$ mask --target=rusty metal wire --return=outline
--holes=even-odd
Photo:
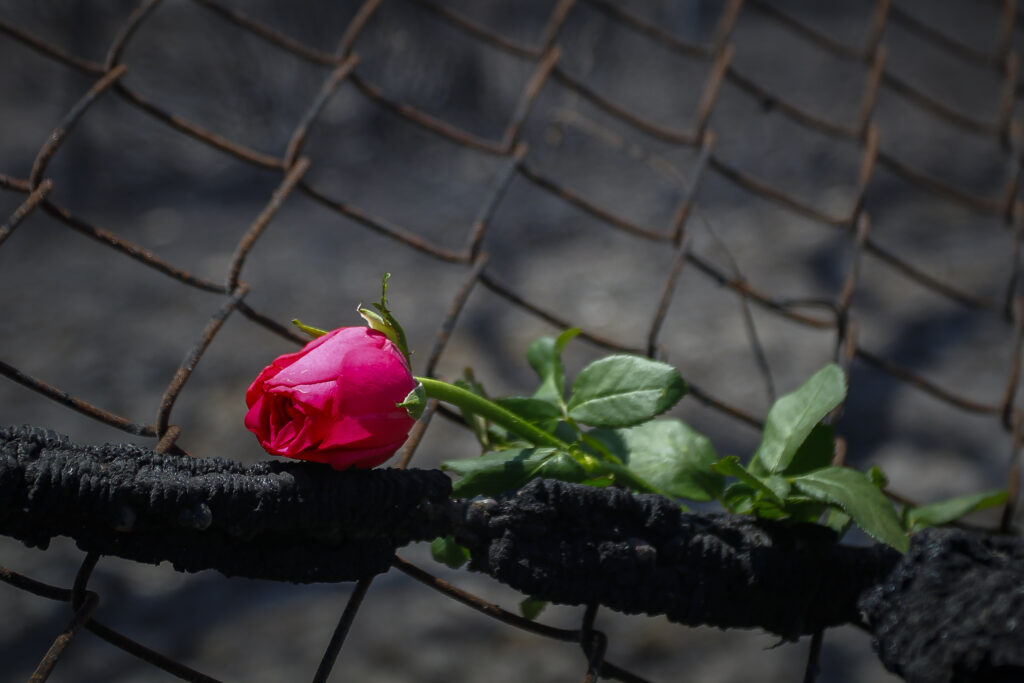
[[[42,142],[26,177],[0,175],[0,189],[19,197],[19,205],[0,227],[0,245],[40,211],[59,223],[188,287],[221,296],[220,304],[167,384],[154,421],[144,424],[105,409],[0,359],[0,375],[122,432],[151,439],[156,450],[183,452],[176,444],[183,431],[172,416],[186,384],[229,315],[236,311],[258,328],[297,343],[302,339],[284,324],[249,304],[245,273],[250,256],[283,206],[299,193],[328,210],[465,274],[434,339],[425,371],[433,375],[473,291],[486,289],[513,308],[557,327],[577,326],[579,321],[522,291],[494,270],[484,240],[512,182],[520,178],[546,196],[572,206],[624,236],[661,245],[675,255],[663,277],[649,326],[630,340],[619,340],[583,325],[581,338],[602,349],[664,355],[663,328],[688,270],[732,292],[742,303],[751,349],[768,396],[776,392],[751,310],[809,329],[832,333],[832,356],[849,372],[855,364],[878,371],[955,409],[984,416],[1007,435],[1009,500],[1001,518],[1003,531],[1012,527],[1019,492],[1024,413],[1017,404],[1024,316],[1024,297],[1019,290],[1024,204],[1019,198],[1021,152],[1013,112],[1024,85],[1013,41],[1021,12],[1014,0],[989,2],[1000,7],[988,47],[969,44],[894,0],[862,0],[866,29],[859,44],[848,44],[770,0],[732,0],[721,3],[715,28],[706,42],[692,42],[621,4],[600,0],[552,1],[547,21],[527,44],[435,0],[407,0],[467,40],[527,64],[530,72],[497,137],[480,134],[395,96],[360,65],[359,43],[385,2],[368,0],[355,11],[332,51],[325,51],[216,0],[193,0],[193,4],[223,23],[265,42],[267,50],[324,69],[323,81],[280,150],[262,150],[203,127],[135,86],[129,48],[167,2],[145,0],[125,17],[99,62],[74,53],[0,16],[0,34],[91,83]],[[208,280],[93,222],[52,198],[57,184],[46,172],[101,101],[113,97],[176,132],[253,168],[280,174],[279,183],[237,243],[222,280]],[[437,243],[411,227],[375,215],[316,179],[319,151],[307,143],[327,107],[341,92],[461,147],[504,163],[458,249]],[[573,186],[573,178],[546,171],[521,134],[544,90],[558,86],[630,132],[640,143],[694,151],[698,158],[670,221],[663,225],[643,224]],[[863,284],[863,264],[869,260],[973,313],[1002,319],[1013,353],[998,361],[1006,376],[1001,394],[980,397],[942,383],[859,341],[855,299]],[[714,177],[782,210],[845,236],[849,256],[839,294],[807,300],[761,289],[733,263],[725,269],[693,246],[702,184]],[[1005,252],[1012,261],[1008,281],[998,283],[1004,301],[968,291],[925,267],[875,233],[886,206],[876,215],[868,202],[882,169],[939,202],[966,208],[1005,225]],[[713,115],[728,86],[810,134],[857,145],[860,170],[848,181],[852,197],[840,212],[765,179],[715,149],[731,132],[717,127]],[[704,68],[704,81],[685,84],[699,95],[688,126],[667,125],[619,93],[609,92],[565,63],[561,37],[575,15],[597,13],[622,30]],[[743,18],[765,23],[827,56],[857,65],[864,78],[851,86],[860,98],[839,121],[813,111],[746,73],[735,63],[744,46],[732,36]],[[1008,173],[985,193],[941,179],[881,143],[875,113],[880,94],[895,95],[923,115],[990,142]],[[888,32],[895,26],[943,53],[1001,81],[1000,94],[977,114],[950,103],[889,66]],[[214,680],[155,652],[100,623],[92,615],[99,597],[86,586],[97,557],[88,556],[72,590],[53,587],[0,567],[0,580],[16,588],[72,605],[72,619],[56,638],[31,680],[45,680],[67,646],[83,628],[184,680]],[[583,679],[644,680],[606,661],[607,638],[594,628],[596,606],[588,609],[578,630],[561,630],[526,621],[463,591],[396,557],[394,567],[444,594],[508,624],[545,637],[581,644],[587,661]],[[314,680],[326,680],[371,581],[361,580],[345,608]],[[763,417],[718,395],[719,387],[691,386],[693,397],[727,420],[758,427]],[[432,404],[398,459],[408,466],[437,409]],[[805,680],[814,680],[824,637],[814,637]]]

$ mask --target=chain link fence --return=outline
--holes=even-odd
[[[375,298],[381,273],[394,272],[391,299],[413,342],[417,374],[454,378],[468,365],[495,394],[529,389],[523,352],[533,337],[577,325],[583,331],[567,356],[570,370],[612,350],[646,354],[679,366],[692,391],[676,413],[713,437],[721,452],[749,453],[769,403],[831,359],[850,376],[850,395],[837,431],[846,463],[883,465],[898,502],[1007,486],[1012,494],[998,518],[977,523],[1013,530],[1023,425],[1017,399],[1024,306],[1019,285],[1023,205],[1019,198],[1017,7],[1015,2],[772,2],[612,3],[604,0],[479,4],[405,0],[278,5],[193,0],[138,3],[6,4],[0,14],[4,127],[0,141],[0,276],[3,280],[2,423],[52,427],[83,442],[130,441],[158,451],[252,462],[264,457],[241,427],[244,388],[268,359],[305,341],[286,324],[294,316],[324,328],[354,323],[354,303]],[[31,555],[11,541],[4,598],[27,615],[3,627],[13,672],[44,679],[74,641],[53,678],[111,680],[111,671],[88,667],[83,628],[150,664],[188,680],[212,680],[193,666],[205,624],[186,620],[192,648],[159,655],[99,617],[107,591],[88,580],[99,558],[89,553],[72,584],[64,571],[83,555],[69,546]],[[595,629],[596,609],[551,616],[577,620],[569,629],[528,622],[404,559],[394,559],[397,570],[497,620],[556,641],[583,642],[585,657],[566,664],[576,677],[638,680],[694,664],[711,636],[668,625],[642,642],[615,626],[608,640]],[[432,405],[395,463],[423,467],[475,453],[473,438]],[[353,588],[313,679],[326,680],[359,609],[372,581],[363,578]],[[816,639],[789,676],[823,667],[830,680],[878,680],[879,668],[859,674],[827,661],[844,653]],[[515,679],[562,680],[566,672],[543,655],[533,672],[505,647],[508,662],[477,661],[468,681],[514,666]],[[226,592],[220,611],[250,609],[237,580],[194,576],[193,603]],[[487,648],[513,637],[478,624],[492,641],[445,631],[445,649]],[[40,617],[39,597],[71,603],[75,619]],[[450,657],[415,665],[422,681],[427,667],[462,672]],[[388,640],[386,620],[374,619],[361,637]],[[257,610],[251,647],[272,636]],[[238,660],[217,665],[228,680],[247,670]],[[723,661],[742,634],[719,634]],[[145,601],[113,598],[122,612],[140,612]],[[112,573],[133,571],[129,563],[103,558]],[[606,649],[628,658],[628,668],[603,660]],[[374,581],[395,591],[395,571]],[[104,579],[113,595],[125,590],[116,577]],[[728,664],[704,673],[727,681]],[[134,669],[125,679],[148,679],[150,669]],[[633,646],[628,655],[615,647],[617,634]]]

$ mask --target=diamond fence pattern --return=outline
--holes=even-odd
[[[864,385],[908,386],[959,413],[976,415],[1003,445],[996,467],[1012,493],[999,523],[1007,531],[1014,521],[1023,425],[1017,400],[1024,305],[1019,285],[1024,204],[1019,198],[1020,134],[1014,111],[1022,84],[1015,42],[1020,13],[1014,1],[928,3],[852,0],[834,11],[839,20],[795,2],[725,0],[686,7],[576,0],[482,8],[422,0],[372,0],[345,8],[345,21],[309,28],[310,15],[287,20],[278,12],[206,0],[149,0],[124,10],[113,32],[81,30],[70,48],[16,11],[0,20],[8,69],[31,57],[80,84],[78,101],[54,117],[50,135],[28,143],[35,157],[4,159],[0,185],[16,206],[0,227],[0,250],[37,240],[45,257],[43,218],[94,240],[121,259],[132,259],[189,289],[219,298],[205,324],[182,331],[167,317],[165,334],[195,340],[184,361],[165,375],[152,368],[142,374],[165,389],[151,419],[139,420],[150,408],[108,409],[87,388],[69,390],[17,362],[28,339],[6,335],[0,366],[5,378],[166,452],[184,453],[189,434],[174,419],[190,380],[229,318],[244,317],[249,333],[303,343],[278,312],[260,308],[260,286],[246,276],[274,259],[301,280],[304,263],[291,263],[279,243],[267,247],[269,232],[296,229],[286,210],[301,197],[430,261],[444,282],[445,309],[432,342],[420,345],[423,375],[450,373],[463,362],[450,340],[465,334],[467,301],[486,290],[495,315],[524,316],[556,328],[579,327],[592,348],[649,354],[680,364],[705,415],[741,430],[761,425],[764,402],[801,370],[797,362],[774,363],[764,329],[811,330],[815,359],[836,359],[851,375],[851,397]],[[169,143],[213,150],[207,157],[257,188],[274,176],[263,205],[212,277],[117,229],[101,225],[76,190],[61,194],[61,157],[85,157],[96,174],[117,166],[134,138],[109,117],[110,100],[166,127]],[[471,198],[476,217],[456,223],[440,199],[427,209],[402,205],[402,179],[374,173],[373,154],[359,161],[379,192],[363,194],[330,181],[337,157],[330,135],[350,116],[365,116],[399,147],[423,134],[459,152],[457,165],[439,172],[454,196]],[[3,568],[0,578],[15,588],[72,604],[74,618],[55,639],[32,680],[45,680],[69,642],[83,629],[187,681],[213,679],[148,649],[92,617],[99,597],[86,586],[97,556],[88,555],[72,588],[58,588]],[[738,331],[749,348],[744,374],[706,374],[688,365],[678,317],[709,291],[727,291],[739,306]],[[147,63],[176,16],[210,18],[231,72],[189,75],[202,93],[224,92],[224,101],[163,96],[168,78]],[[547,637],[582,644],[588,659],[584,679],[643,680],[603,659],[605,644],[589,609],[579,629],[563,630],[523,620],[396,557],[395,568],[497,619]],[[231,110],[231,89],[283,63],[296,82],[285,103],[232,115],[267,122],[265,127],[207,127],[203,111]],[[916,343],[906,348],[871,344],[908,315],[905,290],[939,301],[953,327],[970,318],[976,335],[952,350],[935,329],[922,328]],[[611,291],[602,318],[573,296],[587,287],[589,260],[604,251],[627,254],[632,247],[657,259],[628,262],[621,281],[655,283],[629,295],[631,310],[615,311],[624,293]],[[828,240],[827,287],[795,293],[777,271],[800,267],[802,235],[813,245]],[[502,221],[525,198],[588,221],[588,232]],[[701,213],[724,196],[778,218],[736,232]],[[326,680],[371,581],[363,580],[354,591],[314,680]],[[580,245],[556,269],[560,291],[547,294],[527,273],[550,266],[543,256],[560,240]],[[433,404],[396,460],[406,468],[433,424],[450,416]],[[488,117],[468,116],[458,99],[477,88],[494,96]],[[856,433],[874,429],[845,421],[839,429],[856,460],[858,444],[879,445]],[[423,60],[392,68],[378,55],[403,47]],[[231,53],[234,40],[257,46],[262,65]],[[130,169],[110,180],[131,207]],[[688,334],[706,346],[721,343],[710,326]],[[762,401],[734,391],[722,379],[754,386]],[[768,142],[768,124],[788,130],[788,143]],[[909,218],[894,195],[925,209]],[[780,221],[807,227],[772,235]],[[619,328],[606,321],[608,309],[628,322]],[[801,159],[813,161],[811,172],[792,170]],[[472,56],[443,62],[453,48]],[[640,168],[657,180],[635,181]],[[734,256],[724,243],[746,245]],[[418,296],[438,296],[427,284]],[[184,56],[167,68],[190,65]]]

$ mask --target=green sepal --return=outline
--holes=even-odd
[[[427,398],[425,390],[422,384],[417,382],[416,386],[405,398],[401,403],[397,403],[395,407],[404,408],[408,414],[412,419],[417,420],[421,417],[425,409],[427,402]]]
[[[358,313],[363,317],[371,328],[384,334],[396,345],[411,364],[411,354],[403,328],[392,314],[387,305],[387,294],[388,281],[391,277],[391,273],[385,273],[382,280],[382,292],[380,301],[372,304],[376,312],[361,305],[357,308]]]
[[[358,313],[367,323],[370,328],[374,330],[382,333],[390,339],[393,343],[398,344],[398,335],[387,323],[383,317],[375,311],[360,305],[357,309]]]
[[[328,331],[307,325],[296,319],[292,319],[291,322],[294,326],[298,327],[301,331],[307,334],[313,338],[317,338],[327,334]]]

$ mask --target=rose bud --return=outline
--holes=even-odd
[[[405,356],[386,335],[366,327],[342,327],[309,342],[301,351],[280,356],[260,373],[247,391],[245,424],[269,453],[329,464],[336,469],[371,468],[384,462],[401,447],[415,421],[400,404],[419,384],[412,376]]]

